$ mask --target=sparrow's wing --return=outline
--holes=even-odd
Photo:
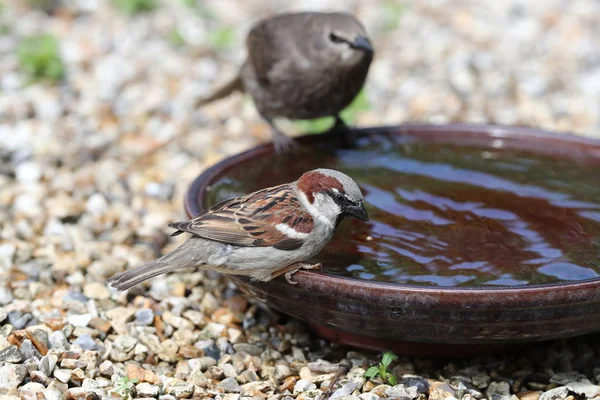
[[[314,22],[310,17],[310,12],[291,15],[282,15],[268,19],[258,24],[249,32],[246,42],[248,57],[248,62],[252,65],[258,80],[265,84],[270,83],[279,70],[291,71],[298,68],[307,63],[303,48],[304,41],[310,42],[311,38],[306,32]],[[288,80],[294,76],[287,76]]]
[[[279,186],[262,190],[241,198],[227,200],[206,210],[190,221],[170,224],[169,226],[207,239],[238,246],[251,247],[272,247],[282,250],[293,250],[299,248],[312,230],[313,226],[313,220],[311,215],[303,210],[299,201],[293,192],[289,184]]]

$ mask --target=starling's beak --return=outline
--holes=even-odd
[[[347,214],[363,221],[368,221],[369,219],[367,212],[364,205],[362,201],[359,204],[355,205],[348,206],[345,210]]]
[[[369,39],[363,36],[359,36],[355,38],[355,39],[351,44],[350,42],[350,47],[362,50],[368,53],[372,53],[374,51]]]

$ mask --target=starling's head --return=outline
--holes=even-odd
[[[328,13],[323,15],[323,21],[319,25],[322,30],[321,40],[323,48],[327,50],[328,57],[334,58],[339,63],[351,66],[362,62],[365,60],[371,60],[374,52],[373,47],[362,24],[350,14],[342,13]]]

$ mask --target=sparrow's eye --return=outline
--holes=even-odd
[[[344,43],[345,41],[345,40],[333,33],[330,33],[329,37],[332,42],[337,43]]]

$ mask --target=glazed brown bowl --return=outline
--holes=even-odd
[[[376,350],[391,349],[406,355],[466,355],[508,346],[575,336],[600,330],[600,278],[554,284],[507,287],[437,287],[382,283],[330,275],[325,272],[299,271],[293,278],[299,283],[293,287],[280,277],[266,283],[252,281],[243,277],[231,277],[242,291],[277,310],[308,322],[322,337],[353,346]],[[424,141],[483,146],[499,146],[530,151],[548,156],[581,161],[600,168],[600,140],[546,132],[534,129],[485,125],[442,125],[406,124],[398,126],[354,130],[350,136],[356,139],[364,136],[379,135],[390,137],[406,136]],[[263,145],[224,160],[201,174],[191,185],[185,200],[185,210],[190,217],[216,202],[211,197],[211,185],[224,176],[235,166],[252,168],[253,160],[274,154],[272,145]],[[281,183],[281,168],[287,173],[299,175],[309,169],[302,165],[302,157],[298,156],[299,163],[282,163],[273,155],[273,177],[264,177],[251,184],[257,189]],[[347,145],[336,133],[300,137],[299,141],[305,149]]]

